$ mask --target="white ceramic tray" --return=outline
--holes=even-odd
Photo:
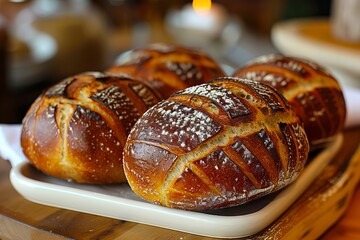
[[[156,226],[206,236],[224,238],[234,238],[243,237],[255,234],[264,229],[283,213],[307,188],[313,182],[335,155],[342,143],[342,136],[340,135],[328,146],[311,158],[304,170],[296,181],[287,187],[280,191],[257,200],[240,206],[213,211],[199,212],[194,212],[168,208],[148,203],[138,198],[131,190],[127,184],[93,186],[71,183],[47,176],[38,171],[27,163],[21,164],[11,170],[10,178],[13,185],[18,192],[29,200],[37,203],[98,215]]]

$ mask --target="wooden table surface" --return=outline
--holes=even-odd
[[[9,174],[11,167],[8,161],[0,160],[0,239],[103,239],[157,239],[161,240],[170,239],[195,240],[206,239],[212,239],[207,237],[203,237],[151,226],[87,214],[42,205],[31,202],[25,199],[15,191],[9,180]],[[357,186],[352,199],[350,194],[348,207],[340,219],[333,219],[337,221],[326,232],[321,235],[321,239],[325,240],[356,239],[360,239],[360,185]],[[345,158],[350,158],[358,148],[360,140],[360,128],[353,128],[353,129],[345,131],[344,136],[345,140],[339,155]],[[332,218],[327,220],[331,222]]]

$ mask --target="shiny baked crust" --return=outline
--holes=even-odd
[[[346,109],[344,97],[340,86],[336,79],[323,67],[311,61],[282,55],[267,55],[258,58],[252,61],[244,67],[235,71],[234,76],[258,81],[273,87],[281,93],[290,102],[294,109],[302,119],[312,149],[316,148],[331,140],[335,135],[343,130],[346,114]]]
[[[21,143],[24,153],[32,164],[45,173],[52,176],[82,183],[89,183],[96,184],[126,182],[122,166],[122,151],[128,134],[138,118],[150,107],[160,100],[152,90],[141,82],[129,78],[112,76],[97,72],[88,72],[65,79],[47,90],[34,102],[23,120],[21,139]]]
[[[224,77],[211,82],[188,88],[157,104],[146,112],[133,127],[124,149],[124,170],[129,184],[135,193],[147,201],[169,207],[192,210],[202,210],[227,207],[244,203],[281,189],[296,179],[307,161],[309,146],[302,124],[298,116],[291,108],[287,101],[273,89],[263,84],[238,78]]]
[[[135,49],[121,54],[115,64],[106,71],[108,72],[125,74],[146,82],[157,91],[165,99],[175,92],[191,86],[200,84],[211,80],[216,77],[225,76],[224,72],[216,62],[204,53],[193,49],[178,46],[163,44],[153,44],[146,48],[140,49]]]

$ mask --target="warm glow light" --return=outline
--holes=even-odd
[[[211,0],[193,0],[192,5],[196,13],[197,12],[199,14],[206,14],[210,11],[211,7]]]

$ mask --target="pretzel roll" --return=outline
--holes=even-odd
[[[285,99],[273,89],[263,84],[238,78],[224,77],[211,82],[188,88],[157,104],[146,112],[133,127],[124,149],[124,171],[130,185],[134,192],[147,201],[170,207],[191,210],[204,210],[228,207],[244,203],[281,189],[296,179],[306,163],[309,149],[308,142],[299,117],[292,109]]]
[[[196,50],[164,44],[154,44],[144,49],[137,49],[123,53],[118,59],[114,66],[107,70],[107,72],[114,73],[124,73],[138,79],[146,82],[152,87],[157,90],[164,99],[169,97],[170,95],[179,90],[182,90],[188,87],[210,81],[216,77],[225,76],[224,72],[218,64],[208,56],[201,52]]]
[[[346,114],[345,100],[340,86],[335,78],[323,67],[311,61],[297,58],[279,55],[267,55],[256,59],[244,67],[236,71],[234,76],[241,77],[261,82],[273,87],[281,93],[290,103],[302,119],[312,149],[316,148],[331,140],[333,136],[343,130]]]
[[[153,90],[138,81],[123,77],[116,77],[95,72],[89,72],[68,78],[50,88],[37,98],[28,111],[23,121],[21,139],[21,144],[25,155],[34,166],[43,172],[52,176],[82,183],[100,184],[111,183],[117,183],[126,181],[122,166],[122,152],[128,133],[138,118],[150,107],[159,101]]]

